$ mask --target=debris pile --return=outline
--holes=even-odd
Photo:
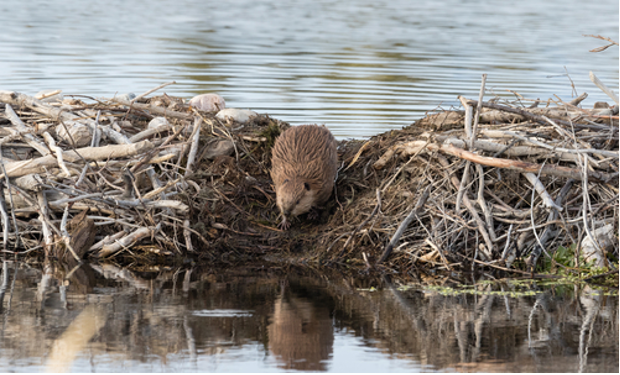
[[[213,111],[203,111],[178,98],[163,95],[145,99],[146,95],[117,97],[110,100],[75,98],[48,102],[14,92],[0,91],[1,203],[4,252],[33,253],[61,259],[92,257],[162,262],[179,257],[229,263],[258,260],[319,264],[405,272],[421,268],[428,270],[471,270],[475,265],[520,272],[533,272],[542,257],[554,267],[571,268],[557,261],[558,249],[571,249],[575,268],[588,261],[606,267],[609,254],[618,256],[618,107],[599,103],[589,110],[580,107],[585,94],[567,103],[561,100],[482,100],[484,87],[477,101],[460,97],[464,110],[437,110],[406,128],[378,135],[368,140],[341,141],[339,145],[340,168],[333,197],[315,222],[302,216],[294,221],[290,231],[279,231],[275,195],[269,175],[271,145],[288,124],[250,111],[221,111],[225,101],[208,98]]]

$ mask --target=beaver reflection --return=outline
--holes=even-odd
[[[289,291],[284,292],[276,299],[274,312],[268,330],[270,351],[277,359],[279,363],[278,367],[286,369],[322,371],[326,370],[326,361],[332,352],[332,348],[334,340],[332,322],[329,307],[315,305],[309,300],[295,295]]]

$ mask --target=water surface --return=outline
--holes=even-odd
[[[73,269],[48,264],[44,267],[4,261],[0,289],[1,312],[0,349],[0,372],[70,371],[75,372],[271,372],[294,371],[349,372],[431,372],[437,371],[502,372],[618,372],[618,292],[584,286],[556,284],[547,285],[524,282],[481,284],[456,291],[443,286],[409,287],[392,284],[386,279],[355,280],[338,276],[279,269],[227,270],[156,268],[132,271],[109,264],[84,265]]]
[[[508,89],[531,99],[555,99],[554,94],[566,100],[574,96],[567,70],[578,93],[590,94],[584,105],[591,107],[596,100],[611,101],[587,79],[590,69],[612,88],[618,89],[618,47],[596,54],[587,51],[606,43],[581,34],[600,34],[619,41],[618,0],[583,3],[577,0],[522,0],[517,3],[498,0],[435,0],[431,1],[385,0],[336,1],[256,0],[213,1],[203,0],[154,0],[147,3],[135,0],[111,0],[85,3],[77,0],[3,0],[0,4],[0,89],[18,90],[32,95],[43,89],[64,89],[64,93],[109,97],[118,92],[142,92],[174,79],[178,84],[164,89],[167,93],[188,98],[202,92],[217,92],[224,96],[229,107],[248,108],[294,123],[324,123],[339,137],[364,137],[408,125],[433,108],[458,106],[457,95],[477,98],[482,73],[488,73],[487,98],[497,95],[507,98],[516,98]]]

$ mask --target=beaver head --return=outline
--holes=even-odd
[[[299,215],[308,212],[316,202],[317,190],[313,189],[311,183],[300,178],[292,178],[288,179],[285,179],[282,184],[278,187],[276,194],[277,198],[277,205],[282,213],[286,218]]]

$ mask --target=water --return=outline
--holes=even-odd
[[[107,97],[126,92],[141,93],[172,79],[178,83],[163,91],[186,98],[205,92],[220,92],[230,107],[249,108],[295,124],[324,123],[339,137],[366,137],[408,125],[434,108],[458,106],[457,95],[477,98],[481,74],[488,73],[487,96],[515,97],[510,89],[528,98],[570,98],[573,94],[565,66],[578,92],[590,94],[583,106],[610,100],[587,79],[590,69],[614,90],[618,88],[618,47],[596,54],[587,51],[606,43],[581,34],[600,34],[618,41],[618,2],[544,1],[409,1],[405,0],[303,1],[108,0],[101,2],[30,0],[1,0],[0,5],[0,88],[32,94],[44,89],[63,89],[63,93]],[[2,323],[0,338],[0,372],[37,372],[47,370],[85,372],[269,372],[292,371],[373,372],[463,371],[494,372],[618,372],[618,297],[588,287],[503,284],[477,286],[475,292],[447,296],[432,287],[401,290],[388,287],[383,281],[356,281],[332,275],[298,275],[275,270],[124,270],[108,265],[40,269],[37,265],[4,263],[0,288]],[[494,293],[534,291],[533,295]],[[369,287],[386,287],[380,292]]]
[[[554,94],[568,100],[573,94],[565,66],[578,91],[590,94],[583,106],[590,106],[597,100],[611,101],[587,79],[590,69],[611,88],[618,89],[618,47],[596,54],[587,51],[606,43],[581,34],[600,34],[618,41],[618,1],[583,2],[575,0],[470,1],[458,0],[425,1],[385,0],[336,1],[252,0],[221,1],[189,0],[156,0],[148,2],[124,0],[85,3],[77,0],[3,0],[0,4],[0,88],[33,94],[43,89],[64,89],[64,93],[109,97],[118,92],[140,93],[174,79],[178,84],[164,89],[167,93],[188,98],[202,92],[217,92],[224,96],[229,107],[248,108],[294,123],[324,123],[339,137],[365,137],[408,125],[439,105],[445,108],[458,104],[457,95],[477,98],[482,73],[488,73],[487,98],[496,95],[514,99],[510,89],[528,98],[552,99]]]
[[[618,291],[559,284],[545,285],[528,282],[475,285],[457,293],[444,287],[398,287],[385,280],[357,280],[299,270],[286,272],[274,269],[231,270],[187,269],[144,269],[132,271],[108,264],[84,265],[74,269],[3,262],[0,290],[0,372],[72,371],[77,372],[272,372],[293,371],[372,372],[470,371],[485,372],[618,372]]]

